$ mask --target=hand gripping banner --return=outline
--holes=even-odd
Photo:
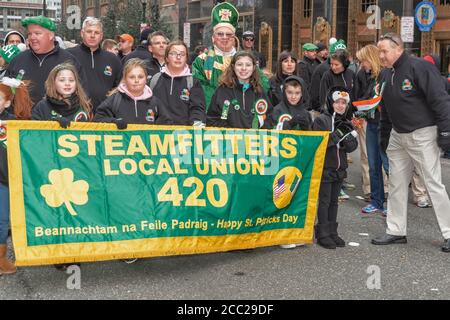
[[[56,122],[10,121],[8,125],[8,158],[11,200],[11,220],[17,265],[21,266],[92,261],[228,251],[290,243],[312,243],[314,222],[328,134],[324,132],[253,130],[130,125],[127,130],[118,131],[113,124],[74,123],[67,129],[61,129]]]

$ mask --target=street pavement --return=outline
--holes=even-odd
[[[358,151],[352,154],[354,161],[350,168],[348,181],[357,185],[357,190],[349,192],[351,199],[340,205],[338,218],[340,235],[348,242],[353,242],[360,245],[329,250],[313,245],[286,250],[278,247],[269,247],[252,250],[199,255],[166,257],[139,260],[133,264],[126,264],[120,261],[85,263],[81,265],[81,276],[80,289],[67,289],[69,275],[50,266],[19,268],[17,274],[10,276],[0,276],[0,300],[9,299],[183,299],[191,300],[220,299],[230,300],[239,299],[288,299],[292,300],[321,299],[450,299],[449,254],[441,252],[440,247],[443,241],[433,209],[419,209],[410,202],[408,217],[408,244],[376,246],[370,244],[370,238],[385,232],[385,218],[379,216],[361,217],[360,208],[366,204],[355,197],[362,194]],[[442,160],[443,181],[450,190],[450,160]]]

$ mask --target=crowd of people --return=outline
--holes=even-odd
[[[243,32],[241,41],[235,41],[239,14],[235,7],[228,3],[220,3],[212,11],[212,47],[197,47],[194,59],[189,59],[189,47],[180,40],[171,41],[162,31],[142,30],[138,46],[133,50],[134,38],[128,34],[118,35],[118,43],[111,39],[103,39],[102,21],[93,17],[86,18],[82,24],[80,44],[72,47],[55,37],[56,26],[52,20],[42,16],[25,18],[21,23],[27,30],[27,39],[18,31],[8,32],[0,52],[0,125],[5,127],[12,119],[57,121],[63,129],[70,127],[71,122],[88,121],[114,123],[119,130],[126,129],[128,124],[154,124],[253,129],[296,130],[317,130],[330,132],[320,190],[315,235],[319,245],[328,249],[345,246],[345,241],[339,237],[337,217],[339,201],[348,198],[344,191],[355,187],[346,182],[349,154],[359,147],[361,154],[364,199],[369,203],[360,210],[365,215],[380,214],[386,217],[387,232],[371,241],[375,246],[406,242],[406,226],[408,185],[412,183],[416,206],[434,208],[444,240],[442,251],[450,253],[450,200],[441,179],[440,154],[450,157],[450,80],[440,75],[439,57],[432,55],[421,58],[413,57],[406,53],[401,38],[395,34],[386,34],[375,44],[367,45],[356,52],[357,63],[353,62],[343,40],[331,39],[329,43],[303,44],[304,57],[300,60],[294,52],[284,51],[279,55],[274,75],[266,69],[266,59],[254,49],[255,35],[252,31]],[[15,273],[15,265],[6,258],[9,218],[9,196],[6,154],[6,142],[0,148],[0,274]],[[361,110],[353,105],[356,100],[373,104],[370,109]],[[282,248],[294,248],[297,244],[285,244]]]

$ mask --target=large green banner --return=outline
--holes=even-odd
[[[9,163],[13,238],[18,265],[33,265],[90,261],[125,258],[214,252],[259,247],[286,243],[311,242],[319,188],[328,134],[323,132],[309,132],[226,129],[194,129],[190,127],[132,126],[119,132],[112,124],[75,123],[68,129],[60,129],[55,122],[28,122],[10,121],[8,125],[8,159]]]

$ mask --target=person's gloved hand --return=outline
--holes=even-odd
[[[70,120],[64,117],[60,117],[56,118],[57,119],[55,120],[59,123],[60,127],[65,129],[69,127],[70,125]]]
[[[353,115],[355,116],[353,117],[361,118],[365,119],[367,117],[367,113],[364,111],[355,111]]]
[[[445,151],[450,150],[450,132],[439,132],[438,135],[437,142],[439,147]]]
[[[354,131],[354,127],[353,126],[350,122],[344,121],[342,121],[337,124],[335,128],[335,131],[339,137],[341,139],[348,134],[353,131]]]
[[[127,128],[127,124],[125,120],[121,118],[117,118],[119,119],[114,119],[113,124],[114,122],[119,130],[123,130]]]
[[[194,121],[193,126],[195,128],[204,128],[206,127],[205,123],[204,123],[201,121]]]
[[[292,127],[296,126],[296,125],[300,127],[301,130],[309,130],[311,125],[309,115],[307,111],[305,110],[306,111],[295,114],[291,120],[290,119],[291,125]]]

